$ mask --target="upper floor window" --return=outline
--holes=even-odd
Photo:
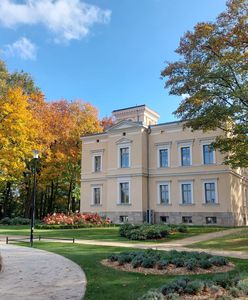
[[[130,202],[130,195],[129,182],[121,182],[120,185],[120,204],[129,204]]]
[[[190,166],[191,164],[191,150],[189,146],[185,147],[181,147],[181,165],[184,166]]]
[[[169,185],[167,184],[159,184],[159,204],[169,204]]]
[[[93,193],[92,194],[92,204],[95,205],[100,205],[101,203],[101,188],[100,186],[96,186],[92,188]]]
[[[128,147],[122,147],[124,148],[120,148],[120,167],[123,168],[128,168],[130,165],[130,148]]]
[[[209,144],[205,145],[203,145],[203,163],[206,164],[213,164],[215,159],[214,158],[214,151],[213,147]]]
[[[193,203],[192,194],[192,184],[190,183],[182,183],[181,186],[181,190],[182,204],[191,204]]]
[[[168,167],[168,149],[159,149],[159,167]]]
[[[100,172],[101,170],[101,156],[99,155],[95,156],[94,157],[94,172]]]
[[[214,182],[205,182],[204,185],[205,202],[206,203],[215,203],[217,202],[216,187],[216,183]]]

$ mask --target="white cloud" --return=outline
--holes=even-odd
[[[24,37],[21,38],[12,44],[5,45],[3,50],[2,51],[5,55],[14,56],[18,56],[26,60],[35,60],[36,58],[37,47],[31,41]]]
[[[111,15],[111,10],[104,10],[94,5],[88,4],[80,0],[25,0],[24,3],[18,3],[13,0],[0,0],[0,25],[5,27],[12,28],[18,25],[34,25],[40,24],[44,26],[55,35],[55,41],[69,41],[74,39],[78,40],[87,36],[92,25],[96,23],[109,23]]]

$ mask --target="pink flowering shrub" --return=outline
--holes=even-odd
[[[111,220],[108,218],[103,218],[98,215],[99,214],[83,213],[66,214],[62,213],[54,213],[44,217],[43,222],[48,225],[89,225],[102,226],[107,225],[111,223]]]

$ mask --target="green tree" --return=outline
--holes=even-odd
[[[248,167],[248,0],[229,0],[227,3],[227,9],[217,17],[216,22],[210,22],[198,23],[192,32],[188,31],[184,35],[180,40],[180,44],[176,52],[180,56],[180,60],[168,63],[161,74],[165,81],[165,87],[170,89],[170,94],[185,96],[178,108],[174,113],[178,117],[186,121],[186,126],[190,127],[194,130],[201,129],[205,131],[218,128],[223,129],[224,133],[223,137],[218,137],[214,145],[218,149],[225,154],[225,163],[234,167]]]

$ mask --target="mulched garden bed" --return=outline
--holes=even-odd
[[[166,269],[159,270],[156,266],[153,268],[149,268],[139,267],[135,268],[134,269],[130,262],[123,265],[118,265],[120,264],[116,261],[110,261],[107,259],[105,259],[101,261],[102,265],[110,267],[115,269],[118,270],[130,272],[136,272],[145,274],[164,275],[185,275],[202,274],[217,273],[228,272],[234,269],[235,265],[229,262],[228,265],[220,266],[212,266],[212,267],[208,269],[204,269],[197,267],[195,270],[191,271],[189,270],[185,267],[176,267],[175,265],[169,264],[166,268]]]

